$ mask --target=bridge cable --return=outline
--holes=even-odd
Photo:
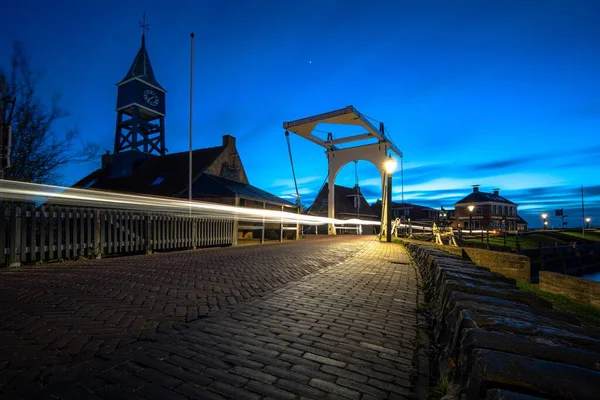
[[[302,212],[302,204],[301,204],[299,192],[295,173],[293,161],[292,157],[291,146],[289,137],[289,133],[286,129],[285,133],[287,144],[288,150],[291,166],[294,182],[296,193],[296,200],[301,212]]]

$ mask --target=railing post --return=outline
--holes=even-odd
[[[20,255],[17,249],[21,252],[21,212],[20,208],[13,202],[10,212],[10,220],[9,224],[10,228],[9,232],[10,238],[10,242],[9,259],[8,261],[9,267],[16,267],[20,266]]]
[[[264,244],[265,240],[265,218],[263,215],[262,222],[261,236],[260,243],[263,244]],[[266,202],[263,202],[263,209],[266,209]]]
[[[6,253],[5,253],[7,245],[6,240],[7,236],[6,228],[10,226],[10,224],[7,224],[6,215],[6,209],[7,211],[6,203],[0,200],[0,223],[1,221],[0,230],[0,268],[5,266],[7,264]]]
[[[95,216],[94,245],[96,255],[96,259],[101,259],[102,257],[103,250],[104,236],[103,238],[104,231],[103,227],[104,223],[101,212],[100,210],[95,210]]]
[[[146,219],[145,235],[146,241],[145,239],[146,254],[152,254],[153,250],[153,246],[152,225],[153,221],[152,214],[148,213],[145,219]]]
[[[231,235],[232,235],[231,245],[233,246],[237,246],[238,244],[238,232],[239,220],[237,216],[234,216],[232,223]],[[234,202],[234,206],[236,207],[240,207],[240,200],[238,196],[235,196]]]
[[[280,237],[279,241],[282,242],[283,240],[283,234],[284,230],[283,217],[281,218],[280,227]],[[283,212],[283,206],[281,206],[281,212]]]
[[[300,239],[301,227],[299,223],[300,222],[297,222],[296,227],[296,238],[294,239],[298,240]],[[300,214],[300,207],[298,207],[297,212],[297,214]]]

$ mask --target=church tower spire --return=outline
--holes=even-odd
[[[118,153],[129,150],[136,150],[144,153],[164,155],[166,151],[165,140],[164,119],[166,115],[165,98],[166,91],[158,82],[155,76],[146,47],[145,33],[149,29],[144,12],[143,21],[139,23],[142,30],[141,45],[126,75],[117,85],[118,89],[117,102],[117,116],[114,153]]]

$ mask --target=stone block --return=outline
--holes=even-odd
[[[515,335],[510,333],[487,331],[479,329],[465,329],[462,333],[462,338],[460,342],[460,352],[457,363],[458,374],[463,374],[469,371],[473,362],[472,358],[476,349],[489,349],[548,361],[561,363],[593,370],[600,370],[600,353],[578,348],[564,338],[556,337]]]
[[[485,394],[485,389],[497,387],[511,387],[514,392],[521,392],[542,397],[588,400],[594,400],[598,398],[598,386],[593,382],[600,382],[600,372],[564,364],[490,350],[476,349],[473,356],[473,367],[465,388],[465,394],[467,398],[472,399],[478,398]]]

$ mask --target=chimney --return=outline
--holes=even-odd
[[[495,189],[493,189],[493,194],[495,195],[499,195],[499,190],[501,189],[497,188]]]
[[[228,134],[225,135],[223,135],[223,147],[227,147],[231,146],[231,147],[235,148],[236,144],[236,138]]]
[[[475,193],[479,192],[479,186],[481,185],[472,185],[473,189],[473,193]]]
[[[102,155],[101,159],[102,163],[102,167],[103,169],[108,168],[111,166],[112,162],[112,154],[111,156],[109,149],[108,151],[107,149],[106,154]]]

